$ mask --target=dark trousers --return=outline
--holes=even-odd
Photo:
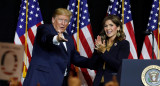
[[[99,86],[104,86],[104,83],[100,83]]]
[[[9,82],[8,81],[0,80],[0,86],[9,86]]]
[[[68,86],[68,76],[65,76],[63,82],[62,86]]]

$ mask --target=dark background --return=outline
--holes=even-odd
[[[3,42],[9,42],[13,43],[14,41],[14,37],[17,23],[18,19],[19,13],[20,8],[21,0],[4,0],[0,2],[0,41]],[[152,2],[152,0],[130,0],[131,5],[132,17],[134,25],[136,42],[137,42],[138,55],[140,54],[144,39],[145,35],[144,36],[144,31],[145,31],[147,26],[148,20],[150,13]],[[110,2],[109,0],[88,0],[88,5],[90,16],[91,23],[94,37],[96,37],[101,30],[101,23],[103,19],[106,15],[107,9]],[[69,2],[69,0],[38,0],[42,14],[44,22],[45,23],[51,23],[51,17],[52,13],[55,9],[59,7],[63,7],[66,8]]]

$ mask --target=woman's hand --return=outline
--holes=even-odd
[[[106,46],[105,41],[104,39],[102,43],[101,36],[100,37],[98,34],[97,39],[95,39],[95,49],[99,52],[104,53],[106,50]]]

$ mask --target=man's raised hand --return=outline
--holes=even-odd
[[[67,42],[68,40],[64,38],[63,34],[59,29],[57,39],[58,42]]]

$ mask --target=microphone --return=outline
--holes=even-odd
[[[144,32],[145,35],[149,35],[152,34],[152,30],[150,29],[148,29],[145,31]]]

